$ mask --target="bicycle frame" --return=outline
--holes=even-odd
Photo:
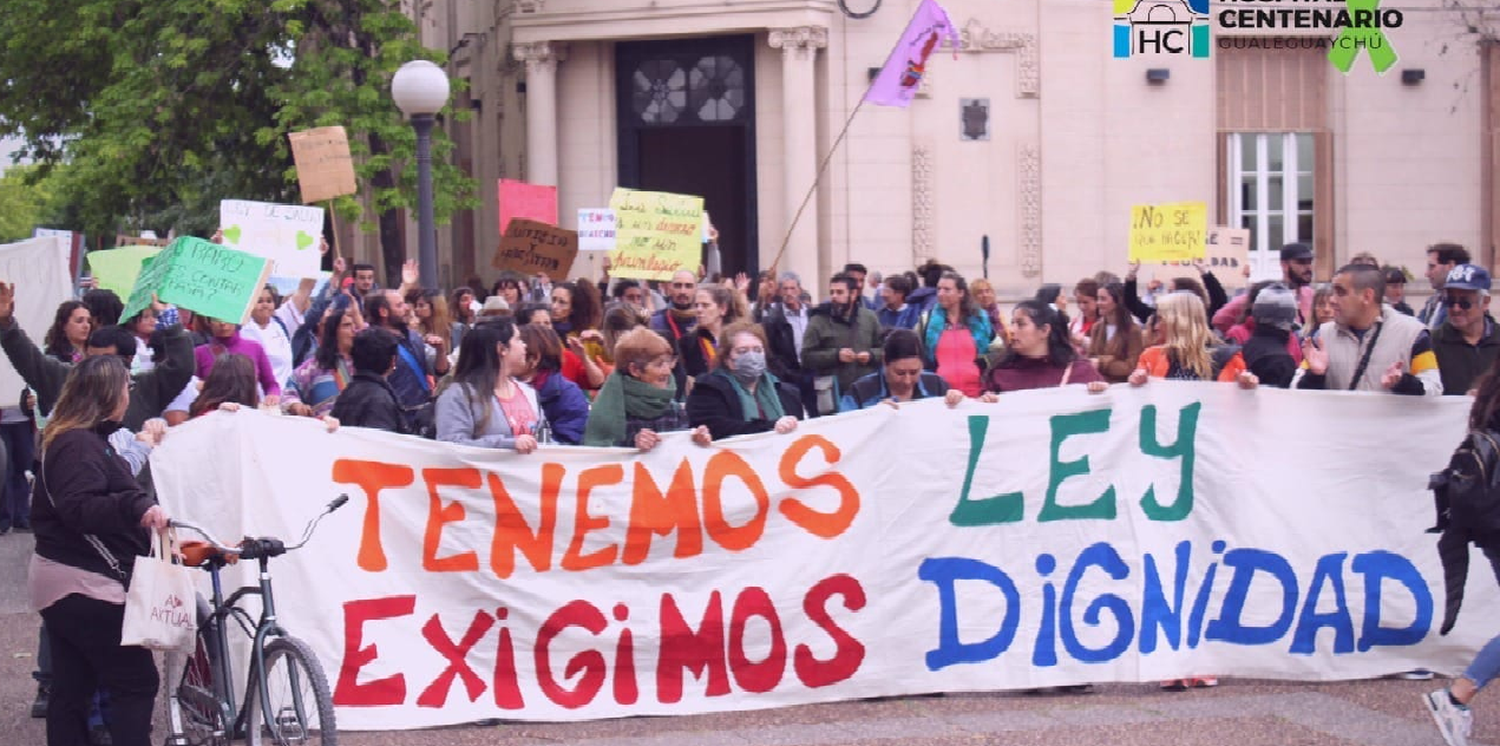
[[[228,736],[235,739],[244,737],[249,714],[248,697],[234,710],[237,696],[234,685],[227,621],[231,618],[252,639],[252,646],[245,687],[257,686],[260,691],[259,701],[267,722],[271,722],[268,684],[265,674],[265,645],[270,639],[287,636],[277,619],[271,580],[268,569],[269,557],[258,558],[258,585],[240,587],[224,598],[221,570],[228,563],[221,557],[214,557],[205,564],[212,581],[211,612],[205,623],[211,625],[219,634],[212,635],[214,648],[211,653],[218,663],[211,663],[213,693],[219,700],[223,722],[230,724]],[[249,596],[261,596],[262,606],[259,620],[251,627],[249,614],[240,605],[241,600]]]

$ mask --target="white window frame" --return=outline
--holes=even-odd
[[[1314,235],[1299,235],[1300,218],[1304,212],[1299,209],[1300,174],[1305,170],[1313,176],[1312,185],[1315,194],[1317,175],[1311,163],[1304,169],[1299,162],[1298,138],[1313,138],[1312,133],[1294,132],[1262,133],[1228,133],[1226,172],[1228,176],[1228,227],[1243,227],[1248,214],[1253,220],[1252,245],[1249,255],[1253,281],[1280,279],[1279,249],[1285,244],[1299,241],[1311,243]],[[1282,138],[1282,199],[1278,211],[1283,219],[1281,236],[1271,236],[1269,224],[1274,211],[1269,209],[1269,184],[1272,174],[1269,169],[1269,144],[1272,138]],[[1255,154],[1255,203],[1259,209],[1249,212],[1244,207],[1241,188],[1245,177],[1252,173],[1242,168],[1242,148],[1246,145],[1245,138],[1254,138]],[[1314,209],[1307,212],[1316,224],[1318,206],[1315,202]]]

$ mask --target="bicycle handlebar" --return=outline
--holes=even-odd
[[[342,494],[327,505],[324,510],[312,519],[307,525],[299,543],[288,547],[280,540],[273,537],[245,537],[241,545],[237,547],[225,545],[203,528],[180,520],[169,520],[169,526],[190,531],[202,537],[217,551],[224,554],[237,556],[247,559],[278,556],[287,552],[299,549],[307,544],[321,519],[342,507],[349,499],[348,494]]]

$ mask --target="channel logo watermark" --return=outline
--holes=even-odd
[[[1209,0],[1114,0],[1113,57],[1124,58],[1144,54],[1184,55],[1196,58],[1208,58],[1211,46]]]

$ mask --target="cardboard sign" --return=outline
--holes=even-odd
[[[614,211],[606,208],[587,208],[578,210],[578,225],[579,247],[581,251],[610,251],[616,249],[617,219]]]
[[[1155,205],[1139,205],[1131,207],[1131,220],[1129,238],[1129,260],[1142,262],[1158,262],[1187,261],[1204,258],[1206,253],[1207,207],[1206,202],[1180,202]]]
[[[112,291],[122,298],[129,297],[134,287],[142,266],[145,261],[161,252],[163,248],[152,246],[124,246],[109,250],[91,252],[87,257],[92,276],[97,280],[99,288]]]
[[[696,270],[701,262],[704,213],[704,201],[702,197],[616,188],[611,198],[609,207],[615,212],[618,222],[616,249],[610,254],[612,275],[617,277],[667,281],[679,269]]]
[[[341,196],[355,194],[358,190],[352,158],[345,129],[341,126],[330,126],[292,133],[288,135],[297,171],[302,199],[305,204],[324,201]]]
[[[296,277],[315,277],[321,269],[321,255],[319,243],[324,223],[324,208],[237,200],[223,200],[221,204],[221,225],[223,245],[274,260],[277,275]]]
[[[1210,228],[1207,235],[1205,264],[1227,290],[1237,290],[1247,285],[1244,269],[1249,261],[1250,233],[1249,229],[1221,227]],[[1192,265],[1189,261],[1166,262],[1155,270],[1154,276],[1162,279],[1180,274],[1177,268]]]
[[[526,218],[554,226],[558,224],[558,209],[557,186],[541,186],[515,180],[501,179],[498,188],[499,230],[502,236],[506,235],[509,225],[513,219]]]
[[[128,319],[150,304],[153,292],[160,301],[173,304],[210,318],[244,324],[273,267],[270,260],[194,237],[182,237],[143,263],[122,315]]]
[[[556,283],[565,279],[579,251],[579,237],[577,232],[560,228],[533,220],[519,218],[511,221],[492,262],[492,267],[504,271],[514,271],[528,277],[543,272]]]

